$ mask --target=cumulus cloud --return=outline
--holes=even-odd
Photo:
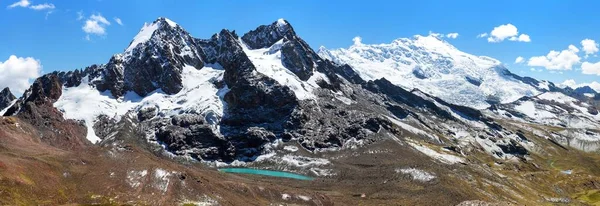
[[[598,92],[600,92],[600,83],[594,81],[590,83],[584,83],[576,84],[578,83],[574,80],[572,79],[568,79],[563,82],[559,84],[558,85],[558,86],[563,88],[568,86],[569,87],[574,89],[579,88],[584,86],[588,86]]]
[[[600,76],[600,62],[594,63],[587,62],[583,62],[581,66],[582,72],[583,74],[587,74],[596,75]]]
[[[517,36],[510,37],[509,40],[512,41],[526,42],[530,42],[531,40],[529,36],[530,35],[525,34],[522,34],[517,37]]]
[[[114,20],[116,23],[122,26],[123,24],[121,19],[117,17],[115,17]]]
[[[30,85],[32,80],[40,76],[41,71],[42,67],[39,61],[33,58],[29,57],[24,58],[11,55],[6,61],[2,62],[0,61],[0,88],[10,87],[11,91],[18,95],[23,93]]]
[[[511,24],[504,24],[506,25],[501,25],[494,28],[489,34],[487,33],[483,33],[477,36],[479,38],[488,37],[487,40],[489,42],[495,43],[504,41],[505,40],[523,42],[530,42],[531,40],[529,35],[525,34],[519,34],[517,27]]]
[[[90,41],[90,35],[93,35],[102,36],[106,35],[106,27],[110,25],[111,23],[104,17],[100,14],[92,14],[85,22],[82,28],[83,31],[87,34],[85,38]]]
[[[568,79],[563,82],[558,85],[562,87],[563,87],[567,86],[573,88],[578,88],[576,87],[577,85],[577,84],[575,80],[571,79]]]
[[[361,40],[362,42],[362,38],[359,36],[357,36],[352,39],[352,40],[354,43],[354,45],[360,45],[362,44]]]
[[[517,64],[524,62],[524,58],[520,56],[518,56],[515,61],[516,65]]]
[[[527,65],[532,66],[543,67],[549,70],[572,70],[573,65],[580,63],[581,58],[577,54],[579,51],[579,49],[573,45],[569,45],[568,49],[560,51],[561,52],[553,50],[549,52],[546,56],[537,56],[531,57],[528,61]]]
[[[455,39],[460,35],[457,33],[450,33],[446,34],[447,39],[448,38]]]
[[[589,55],[597,53],[599,51],[598,47],[598,43],[595,42],[595,40],[589,39],[585,39],[580,42],[582,46],[582,50],[584,51],[586,55],[585,57],[587,58]]]

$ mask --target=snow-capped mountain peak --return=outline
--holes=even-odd
[[[331,60],[339,64],[347,64],[351,66],[366,80],[376,80],[384,77],[394,84],[410,89],[416,88],[455,104],[477,108],[484,108],[489,106],[491,101],[509,102],[514,101],[523,96],[529,96],[541,93],[537,88],[514,77],[498,60],[483,56],[477,56],[461,51],[446,41],[434,35],[423,36],[417,35],[412,38],[399,38],[387,44],[355,44],[346,49],[327,50],[323,46],[319,50],[319,56]]]
[[[131,53],[133,49],[134,49],[139,45],[151,40],[152,37],[157,30],[171,30],[175,29],[179,27],[179,25],[173,21],[167,18],[161,17],[160,17],[151,23],[145,23],[138,33],[133,39],[128,47],[126,48],[125,53]]]

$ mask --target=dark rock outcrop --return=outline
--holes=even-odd
[[[577,88],[573,91],[576,93],[581,94],[597,94],[597,92],[595,90],[588,86],[584,86],[582,87]]]
[[[16,98],[11,92],[9,88],[7,87],[0,91],[0,110],[4,109],[10,105]]]
[[[61,96],[63,83],[60,79],[57,72],[43,76],[37,79],[18,101],[6,112],[5,116],[15,115],[25,121],[38,128],[41,133],[41,140],[53,146],[65,149],[72,150],[81,149],[90,143],[85,138],[86,132],[86,128],[79,122],[72,120],[65,120],[61,112],[52,105]]]
[[[253,49],[267,48],[273,46],[279,41],[282,41],[278,49],[281,53],[281,61],[284,66],[298,76],[301,80],[306,81],[311,77],[316,69],[317,63],[321,61],[317,54],[314,52],[306,42],[298,37],[290,24],[285,20],[281,19],[269,25],[264,25],[243,35],[241,38],[247,46]]]

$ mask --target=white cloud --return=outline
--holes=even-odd
[[[569,87],[573,89],[579,88],[584,86],[588,86],[598,92],[600,92],[600,83],[594,81],[590,83],[585,83],[577,84],[575,80],[571,79],[568,79],[563,82],[557,85],[562,88],[569,86],[567,87]]]
[[[91,20],[86,20],[86,22],[84,26],[82,28],[86,33],[91,34],[102,35],[106,34],[104,26],[102,26],[99,22]]]
[[[28,0],[21,0],[19,1],[14,3],[8,6],[8,8],[12,8],[19,7],[27,8],[38,11],[45,10],[53,10],[56,8],[54,4],[48,3],[39,4],[35,5],[31,5],[31,2]],[[46,17],[53,12],[50,11],[48,13],[47,11]]]
[[[450,33],[446,34],[447,39],[448,38],[455,39],[460,35],[457,33]]]
[[[34,10],[50,10],[55,9],[55,8],[54,4],[43,3],[45,4],[32,5],[30,8]]]
[[[115,17],[114,20],[116,23],[122,26],[123,24],[121,19],[117,17]]]
[[[104,17],[100,14],[94,14],[90,16],[89,20],[91,20],[101,23],[101,24],[110,25],[110,22]]]
[[[444,37],[444,35],[439,33],[434,33],[436,32],[429,31],[429,35],[431,36],[438,37]]]
[[[27,0],[21,0],[19,1],[14,3],[8,6],[8,8],[22,7],[26,7],[25,8],[29,6],[30,4],[31,3]]]
[[[585,74],[597,75],[600,76],[600,62],[594,63],[587,62],[583,62],[581,66],[582,70],[582,73]]]
[[[573,88],[577,88],[577,85],[575,80],[571,79],[568,79],[566,80],[562,83],[559,84],[559,86],[567,86]]]
[[[32,80],[40,76],[41,71],[42,67],[39,61],[33,58],[29,57],[23,58],[12,55],[5,61],[0,63],[0,88],[10,87],[11,91],[18,95],[24,92],[30,85]]]
[[[509,40],[510,41],[528,42],[530,42],[531,41],[529,35],[525,34],[522,34],[517,37],[517,36],[510,37]]]
[[[516,65],[517,64],[524,62],[524,58],[520,56],[518,56],[515,61]]]
[[[357,36],[352,39],[352,40],[354,43],[354,45],[361,45],[362,43],[361,44],[362,38],[359,36]]]
[[[530,42],[531,40],[529,35],[525,34],[521,34],[520,36],[517,27],[511,24],[504,24],[506,25],[501,25],[494,28],[489,34],[489,36],[487,39],[488,42],[492,42],[494,43],[501,42],[505,40],[513,41],[526,42]],[[488,33],[483,33],[477,36],[479,38],[487,37]]]
[[[87,34],[86,36],[86,40],[90,40],[90,35],[93,35],[102,36],[106,35],[106,27],[110,25],[110,22],[100,14],[92,14],[85,22],[85,23],[82,28],[83,31]]]
[[[431,36],[441,38],[447,38],[454,39],[458,38],[459,34],[459,33],[454,32],[446,34],[438,33],[431,31],[430,30],[428,35]],[[418,36],[417,34],[416,36]]]
[[[598,47],[598,43],[591,39],[585,39],[580,42],[582,46],[582,50],[584,51],[586,55],[585,57],[587,58],[589,54],[590,55],[596,53],[599,51]]]
[[[539,56],[531,57],[528,61],[528,66],[534,66],[543,67],[549,70],[572,70],[573,65],[578,64],[581,59],[577,54],[579,51],[579,49],[573,45],[569,45],[568,49],[560,51],[560,52],[552,50],[545,56]]]

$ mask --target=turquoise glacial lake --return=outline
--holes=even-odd
[[[263,170],[259,169],[245,168],[220,168],[222,169],[218,169],[218,171],[229,173],[251,174],[256,175],[260,175],[278,177],[289,178],[301,180],[313,180],[314,178],[307,176],[292,173],[279,171]]]

